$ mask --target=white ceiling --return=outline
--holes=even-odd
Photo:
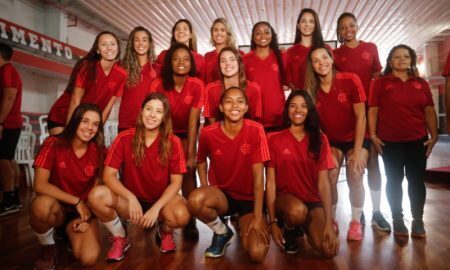
[[[135,26],[142,25],[150,30],[154,38],[157,52],[168,47],[171,36],[171,29],[175,21],[181,18],[187,18],[193,23],[198,43],[198,49],[201,54],[213,49],[209,43],[210,34],[209,30],[213,20],[218,17],[224,17],[229,21],[236,34],[238,43],[242,45],[250,45],[250,35],[253,24],[262,20],[269,21],[275,29],[279,38],[279,43],[293,43],[295,32],[295,23],[300,10],[306,7],[313,8],[320,16],[324,40],[336,40],[336,22],[339,15],[346,11],[354,13],[358,19],[360,29],[358,35],[359,39],[376,43],[379,49],[382,64],[390,48],[397,44],[404,43],[420,50],[426,41],[443,39],[450,34],[450,0],[344,0],[340,1],[312,0],[196,0],[163,0],[159,1],[151,0],[136,0],[132,1],[124,0],[55,0],[50,2],[95,25],[100,29],[104,29],[105,24],[117,30],[120,37],[126,39],[127,35]],[[96,22],[104,21],[103,26]]]

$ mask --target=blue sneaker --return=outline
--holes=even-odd
[[[377,211],[373,213],[371,222],[373,227],[381,231],[389,232],[391,231],[391,227],[390,225],[385,219],[380,211]]]
[[[224,234],[218,234],[214,233],[211,245],[206,249],[205,254],[206,257],[214,257],[212,258],[221,257],[224,253],[226,248],[234,239],[234,235],[233,231],[229,228],[227,224],[225,224],[226,228],[226,233]]]

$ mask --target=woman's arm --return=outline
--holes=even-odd
[[[112,96],[107,105],[103,111],[102,114],[102,120],[105,124],[108,119],[113,106],[118,99],[118,97],[114,96]]]
[[[75,87],[72,92],[71,98],[67,115],[66,124],[68,123],[75,109],[81,102],[81,100],[85,93],[85,89],[79,87]]]
[[[275,172],[275,168],[267,167],[266,188],[266,205],[268,210],[269,222],[270,229],[272,237],[275,243],[282,249],[285,241],[282,234],[281,230],[276,222],[276,208],[275,204],[276,198],[276,189]]]
[[[438,137],[437,122],[436,112],[435,111],[434,106],[426,106],[425,109],[425,117],[427,128],[429,132],[431,137],[423,144],[427,146],[427,150],[426,155],[428,157],[431,153],[434,146],[436,142]]]
[[[263,217],[263,211],[264,189],[264,182],[263,173],[264,167],[262,163],[257,163],[252,166],[253,175],[254,199],[254,205],[253,216],[252,221],[247,232],[247,234],[252,230],[254,230],[256,234],[257,238],[257,243],[265,245],[270,242],[270,237],[266,223]]]
[[[365,133],[366,129],[366,121],[365,104],[362,102],[353,104],[353,109],[355,114],[356,120],[355,128],[354,149],[353,154],[354,168],[355,172],[363,174],[366,166],[366,162],[362,158],[362,147]]]
[[[206,186],[208,185],[207,178],[207,162],[197,163],[197,170],[199,177],[200,181],[200,185],[202,186]]]
[[[198,130],[198,124],[200,113],[200,109],[192,107],[190,110],[189,116],[188,129],[187,139],[188,147],[188,152],[186,156],[186,166],[188,169],[193,169],[195,166],[195,145],[197,140]]]
[[[384,146],[384,144],[381,140],[381,139],[377,137],[377,123],[378,107],[369,107],[368,113],[369,121],[369,131],[370,137],[377,151],[381,156],[382,154],[382,146]]]

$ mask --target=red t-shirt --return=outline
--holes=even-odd
[[[424,79],[417,77],[411,77],[405,82],[391,74],[377,79],[373,82],[370,89],[369,102],[369,107],[378,107],[377,124],[377,136],[382,140],[397,142],[398,141],[408,141],[420,139],[428,135],[425,117],[425,106],[434,106],[431,92],[428,84]]]
[[[96,65],[96,75],[95,79],[91,84],[87,80],[87,75],[84,66],[76,77],[75,87],[83,88],[85,91],[80,104],[87,103],[93,103],[99,106],[100,110],[103,111],[113,96],[120,97],[122,95],[126,80],[127,74],[125,70],[116,63],[113,67],[108,75],[105,74],[100,64],[99,60]],[[72,94],[71,92],[65,91],[54,104],[50,110],[48,119],[57,123],[64,124],[66,123],[67,115]]]
[[[219,108],[221,95],[222,95],[222,87],[220,81],[216,81],[207,85],[206,89],[206,93],[205,104],[203,113],[206,118],[214,117],[217,120],[219,116],[220,110]],[[249,118],[253,120],[259,119],[262,115],[261,92],[259,85],[253,82],[247,80],[247,87],[245,90],[248,100],[248,104],[249,108],[248,110]]]
[[[322,136],[322,142],[320,154],[317,161],[310,155],[308,150],[309,140],[309,136],[305,136],[300,142],[295,138],[289,129],[274,133],[269,133],[268,140],[271,160],[268,162],[268,166],[275,169],[275,177],[277,190],[277,194],[284,193],[292,194],[306,203],[321,202],[320,194],[318,188],[318,179],[319,171],[333,169],[334,165],[328,141],[324,133]]]
[[[193,55],[194,60],[196,68],[196,77],[203,80],[205,75],[205,61],[204,57],[200,54],[194,51],[190,51]],[[168,52],[168,50],[165,50],[161,52],[157,58],[157,64],[161,65],[161,67],[163,66],[164,62],[164,60]]]
[[[261,122],[264,127],[278,127],[283,125],[283,108],[285,100],[285,96],[279,76],[279,67],[275,54],[272,50],[268,57],[261,59],[252,51],[243,56],[247,78],[249,80],[257,83],[261,88],[262,109],[263,107]],[[283,63],[286,68],[287,60],[287,55],[282,52]]]
[[[287,52],[288,59],[288,64],[286,74],[288,82],[294,84],[295,89],[304,89],[305,82],[306,76],[306,67],[307,57],[312,47],[306,47],[299,43],[298,43],[288,48]],[[325,45],[330,51],[332,50],[331,46]]]
[[[344,72],[350,72],[354,73],[359,76],[365,91],[366,96],[368,96],[369,87],[373,77],[374,73],[381,71],[382,67],[379,60],[377,46],[373,43],[367,43],[359,40],[359,44],[356,48],[352,48],[342,45],[333,51],[335,61],[335,65],[338,70]]]
[[[184,174],[186,170],[184,154],[182,148],[179,138],[171,134],[169,138],[171,146],[171,154],[169,159],[165,165],[161,164],[159,158],[159,154],[160,136],[158,136],[150,146],[145,148],[144,157],[139,168],[135,165],[134,156],[132,145],[132,141],[136,130],[133,128],[122,132],[118,135],[111,146],[104,165],[118,170],[122,168],[120,175],[121,180],[124,186],[129,190],[139,199],[153,203],[157,201],[170,183],[170,174]]]
[[[445,77],[450,76],[450,53],[449,51],[447,58],[443,71],[442,75]]]
[[[160,70],[160,66],[149,62],[142,67],[141,74],[141,80],[138,84],[134,86],[129,88],[125,87],[122,98],[119,110],[118,121],[118,129],[127,129],[135,127],[136,119],[138,115],[143,101],[148,96],[151,83],[159,76]]]
[[[184,85],[180,92],[176,91],[175,89],[167,90],[163,88],[162,80],[163,79],[159,78],[153,81],[150,88],[150,92],[158,92],[164,94],[168,98],[170,105],[171,115],[174,133],[178,133],[187,132],[188,129],[190,109],[193,108],[201,109],[203,105],[205,92],[204,84],[200,79],[192,77],[187,77]]]
[[[350,142],[354,141],[355,137],[356,118],[353,105],[357,103],[362,103],[366,101],[366,98],[363,87],[359,78],[355,73],[342,73],[338,72],[334,77],[330,91],[327,93],[320,89],[317,94],[316,103],[316,108],[319,115],[321,127],[323,131],[332,142]]]
[[[209,52],[208,52],[204,55],[205,65],[205,77],[204,79],[205,85],[211,83],[220,79],[220,68],[219,61],[218,56],[219,58],[219,53],[217,53],[216,49],[213,50]],[[245,53],[239,50],[240,55],[243,56],[244,54]]]
[[[259,163],[263,163],[270,159],[267,141],[262,125],[251,120],[244,119],[244,123],[238,135],[233,139],[229,138],[223,131],[221,126],[221,122],[217,122],[202,129],[200,136],[196,162],[201,163],[206,162],[208,157],[210,161],[208,175],[208,181],[210,185],[215,186],[228,194],[235,199],[240,200],[253,200],[253,176],[252,165]]]
[[[23,121],[21,112],[22,92],[22,82],[19,74],[11,63],[5,63],[0,69],[0,101],[2,101],[4,97],[3,98],[4,88],[13,88],[17,89],[16,96],[12,107],[10,111],[4,120],[3,127],[6,129],[16,129],[22,127]]]
[[[35,159],[34,166],[48,170],[51,172],[49,182],[64,191],[80,198],[84,201],[87,201],[88,194],[95,184],[99,173],[99,169],[98,150],[94,142],[90,142],[86,153],[81,157],[77,157],[71,145],[66,145],[63,140],[57,137],[52,136],[45,140],[41,149]]]

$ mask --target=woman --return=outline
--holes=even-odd
[[[415,51],[408,46],[401,44],[393,48],[388,55],[386,66],[382,77],[374,81],[370,91],[369,104],[369,127],[372,141],[384,161],[387,179],[386,191],[393,218],[393,226],[394,234],[398,236],[408,236],[408,230],[403,222],[402,203],[402,181],[405,175],[408,181],[408,191],[413,219],[411,230],[411,236],[425,239],[426,235],[423,220],[423,215],[426,193],[424,182],[427,157],[429,156],[437,140],[437,119],[431,92],[428,83],[418,76],[416,64],[417,58]]]
[[[176,248],[173,238],[173,229],[184,227],[190,219],[185,200],[178,194],[181,186],[182,175],[186,170],[182,148],[179,139],[172,134],[169,104],[167,99],[161,94],[153,93],[144,100],[136,124],[136,128],[130,129],[119,134],[110,148],[105,164],[105,168],[103,176],[104,185],[96,187],[89,195],[89,203],[96,215],[112,235],[112,246],[107,255],[107,261],[118,261],[124,259],[124,253],[131,245],[119,217],[129,219],[131,223],[144,228],[150,228],[157,224],[157,234],[161,241],[160,249],[163,253],[172,251]],[[120,169],[120,181],[118,174]]]
[[[263,165],[269,158],[267,143],[263,128],[259,123],[243,118],[248,109],[248,103],[244,90],[234,87],[224,90],[221,98],[220,109],[224,116],[224,121],[217,122],[203,129],[200,137],[197,161],[201,187],[193,191],[189,197],[188,204],[191,214],[199,219],[212,229],[214,233],[211,245],[205,252],[205,257],[219,257],[223,255],[226,247],[234,240],[234,233],[219,217],[239,214],[239,228],[242,247],[253,262],[261,262],[265,257],[269,248],[270,238],[266,222],[263,216],[263,200],[264,188]],[[207,169],[207,157],[210,161],[209,171]]]
[[[53,234],[54,228],[63,226],[69,238],[74,257],[80,260],[81,266],[89,266],[95,264],[101,250],[100,239],[97,222],[92,218],[91,209],[86,205],[88,194],[91,189],[98,184],[102,169],[104,153],[101,111],[95,104],[84,103],[78,106],[74,111],[64,131],[57,136],[51,136],[44,143],[34,162],[35,173],[34,190],[37,194],[31,203],[30,212],[30,224],[43,248],[43,254],[35,263],[35,269],[55,269],[56,261],[56,249]]]
[[[55,103],[50,110],[48,117],[48,127],[50,135],[58,134],[63,131],[71,116],[75,108],[82,103],[93,103],[99,106],[102,112],[102,119],[105,123],[116,100],[122,95],[127,75],[126,71],[116,63],[120,56],[120,50],[117,37],[111,32],[105,31],[98,34],[91,49],[86,56],[78,61],[73,70],[67,87],[63,94]]]
[[[268,22],[257,22],[252,29],[251,46],[251,51],[243,57],[247,79],[255,82],[260,85],[261,89],[262,105],[263,110],[261,120],[266,132],[271,131],[279,130],[282,126],[283,119],[282,118],[285,96],[283,88],[283,84],[285,84],[285,66],[287,62],[287,58],[285,54],[281,52],[278,46],[277,36],[274,30]]]
[[[227,46],[222,49],[216,60],[219,59],[220,71],[220,79],[207,85],[206,90],[205,106],[204,109],[203,114],[210,124],[215,122],[218,118],[220,114],[219,108],[220,100],[223,90],[233,87],[238,87],[245,90],[249,101],[249,110],[248,117],[253,120],[258,121],[261,117],[262,113],[261,96],[261,91],[259,85],[253,82],[246,80],[245,70],[240,53],[236,48]]]
[[[190,21],[186,19],[179,19],[174,25],[172,29],[172,35],[170,45],[172,46],[177,43],[185,44],[190,50],[193,56],[195,62],[196,70],[194,73],[195,76],[203,80],[205,72],[205,61],[202,55],[197,53],[197,46],[196,37],[194,32],[193,27]],[[162,66],[164,64],[165,60],[168,50],[163,50],[159,55],[157,59],[157,63]]]
[[[321,46],[325,46],[321,30],[320,20],[316,12],[312,9],[308,8],[303,8],[299,14],[296,24],[296,30],[294,44],[287,51],[288,61],[287,74],[289,85],[292,89],[304,89],[306,70],[306,59],[309,52],[312,47]]]
[[[218,62],[217,60],[222,49],[226,47],[230,47],[237,48],[235,35],[230,26],[228,22],[225,18],[217,18],[213,23],[210,29],[211,37],[211,42],[215,49],[211,51],[206,53],[204,57],[205,61],[205,76],[204,81],[206,85],[220,79]],[[243,55],[243,51],[239,51],[239,55]]]
[[[333,60],[331,52],[326,46],[311,49],[307,59],[307,76],[306,87],[315,101],[320,120],[320,126],[329,139],[334,163],[336,168],[330,171],[330,179],[332,191],[332,210],[334,219],[338,200],[337,185],[340,169],[345,158],[346,164],[347,183],[349,187],[352,217],[347,236],[347,240],[362,240],[363,235],[361,222],[360,222],[364,204],[364,195],[363,176],[368,157],[369,141],[364,138],[366,127],[365,98],[364,89],[356,74],[336,72],[333,67]]]
[[[338,70],[342,72],[350,72],[354,73],[360,78],[367,96],[372,79],[379,77],[382,68],[379,60],[377,46],[373,43],[367,43],[357,39],[356,35],[359,30],[355,15],[346,11],[338,17],[337,24],[337,35],[339,42],[343,44],[333,52],[335,60],[335,65]],[[378,161],[378,155],[376,150],[371,143],[368,164],[368,180],[372,202],[373,211],[372,218],[372,225],[376,228],[382,231],[391,231],[390,225],[384,218],[380,211],[381,191],[381,176]]]
[[[118,123],[119,132],[128,129],[135,127],[136,120],[139,113],[139,109],[142,102],[148,94],[151,83],[159,76],[160,67],[153,62],[154,58],[154,45],[151,33],[146,28],[139,26],[134,28],[129,37],[124,57],[121,62],[121,66],[127,71],[128,75],[119,110]]]
[[[297,243],[295,227],[302,226],[307,230],[310,245],[317,251],[328,258],[335,256],[339,249],[339,243],[336,233],[333,229],[331,210],[331,194],[327,171],[334,168],[330,150],[326,136],[320,132],[319,119],[310,95],[304,90],[292,91],[284,106],[285,130],[269,134],[268,142],[271,156],[267,171],[267,188],[266,199],[269,217],[269,224],[274,242],[288,254],[297,253]],[[283,233],[278,226],[277,218],[284,224]]]

